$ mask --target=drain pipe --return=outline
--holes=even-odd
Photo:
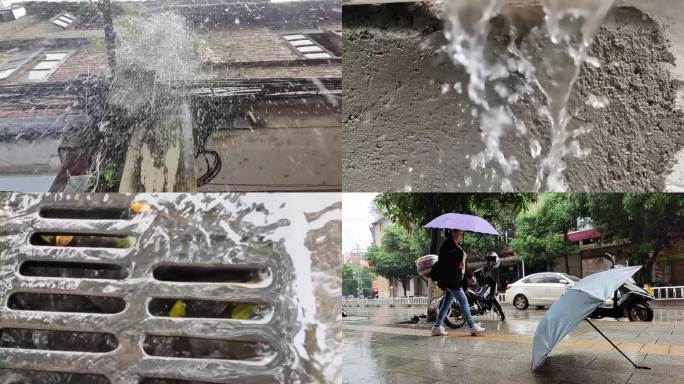
[[[108,62],[110,69],[111,75],[114,76],[116,64],[116,56],[115,52],[116,48],[116,33],[113,26],[111,6],[111,0],[102,0],[98,5],[102,14],[102,18],[104,25],[105,42],[107,51]]]

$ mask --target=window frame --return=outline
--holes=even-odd
[[[56,51],[58,50],[52,51],[43,51],[34,57],[30,64],[30,69],[28,66],[24,72],[26,76],[25,81],[30,82],[44,82],[48,81],[51,76],[64,64],[73,53],[73,51],[62,50]],[[36,70],[35,68],[45,62],[57,62],[53,68]],[[40,79],[30,79],[30,72],[45,72],[44,78]],[[64,54],[64,57],[58,60],[46,60],[47,56],[51,54]]]
[[[0,82],[8,82],[17,76],[17,73],[22,73],[26,66],[28,64],[34,61],[37,56],[40,55],[40,51],[35,51],[33,52],[30,51],[26,52],[20,52],[15,54],[11,56],[7,62],[0,64],[0,68],[8,66],[11,62],[21,62],[17,66],[5,69],[4,70],[0,69],[0,71],[10,71],[8,75],[4,78],[0,78]]]
[[[305,31],[289,31],[286,33],[281,33],[280,37],[299,58],[307,60],[325,60],[340,59],[340,57],[321,44],[316,38],[312,37],[313,35],[324,34],[330,34],[340,36],[331,31],[311,30]],[[299,49],[300,48],[305,48],[307,47],[316,47],[321,51],[311,52],[306,52]],[[300,44],[296,45],[292,42],[298,41],[308,40],[313,44]],[[296,36],[301,34],[302,38],[286,38],[289,36]],[[326,53],[329,57],[310,57],[317,55],[325,55]]]
[[[76,21],[77,21],[77,17],[69,12],[63,11],[58,14],[49,20],[50,23],[59,27],[65,30],[73,26]],[[67,19],[72,20],[68,23],[67,23],[62,19],[63,17]],[[62,25],[57,23],[58,19],[61,23],[67,24],[64,26]]]

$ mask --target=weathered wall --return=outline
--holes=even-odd
[[[358,191],[398,190],[429,191],[459,191],[490,190],[492,183],[470,169],[470,161],[465,157],[483,150],[478,121],[470,115],[472,105],[466,96],[453,91],[441,96],[440,84],[467,83],[468,77],[462,68],[454,66],[439,48],[445,43],[441,29],[442,23],[427,6],[408,4],[392,4],[381,6],[353,6],[344,8],[344,98],[343,189]],[[674,44],[663,35],[666,20],[656,20],[635,8],[622,7],[613,12],[596,38],[591,54],[600,60],[601,68],[583,68],[570,100],[573,129],[580,123],[594,124],[593,132],[579,141],[592,152],[585,160],[569,159],[566,174],[571,190],[625,191],[630,190],[662,190],[677,152],[684,147],[683,116],[676,104],[678,84],[670,72],[676,60],[669,49]],[[514,154],[521,163],[521,170],[512,179],[517,190],[533,190],[537,163],[530,155],[527,142],[510,136],[501,141],[506,155]],[[527,117],[524,124],[548,143],[550,139],[547,124],[525,111],[526,105],[515,105]],[[590,93],[608,96],[611,106],[600,110],[586,108],[584,102]],[[541,13],[530,8],[528,14],[537,13],[536,24],[542,24]],[[672,19],[684,20],[684,12],[680,15],[670,13]],[[503,39],[499,39],[497,49],[504,49]]]
[[[238,129],[222,130],[210,136],[205,145],[205,150],[218,152],[222,160],[221,170],[215,178],[198,190],[203,192],[220,191],[302,191],[318,190],[322,191],[339,190],[341,182],[340,150],[342,133],[339,108],[323,106],[320,100],[310,99],[304,105],[280,104],[271,100],[243,107],[258,120],[253,123],[252,129]],[[206,172],[201,156],[197,163],[198,175]]]

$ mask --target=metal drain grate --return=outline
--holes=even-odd
[[[240,195],[192,197],[172,195],[148,197],[117,195],[17,195],[0,195],[0,374],[10,383],[107,383],[122,384],[145,383],[264,383],[293,381],[294,350],[292,346],[297,315],[291,286],[294,276],[292,261],[283,244],[265,239],[264,234],[286,224],[282,220],[260,226],[244,221],[244,217],[261,209],[258,205],[242,203]],[[32,377],[33,381],[20,381],[23,376]]]

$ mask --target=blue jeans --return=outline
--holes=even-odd
[[[457,290],[446,288],[445,292],[437,318],[437,320],[434,325],[436,327],[442,326],[448,310],[451,306],[455,298],[458,301],[461,311],[469,327],[473,327],[475,323],[473,318],[470,312],[468,300],[462,288],[458,288]]]

